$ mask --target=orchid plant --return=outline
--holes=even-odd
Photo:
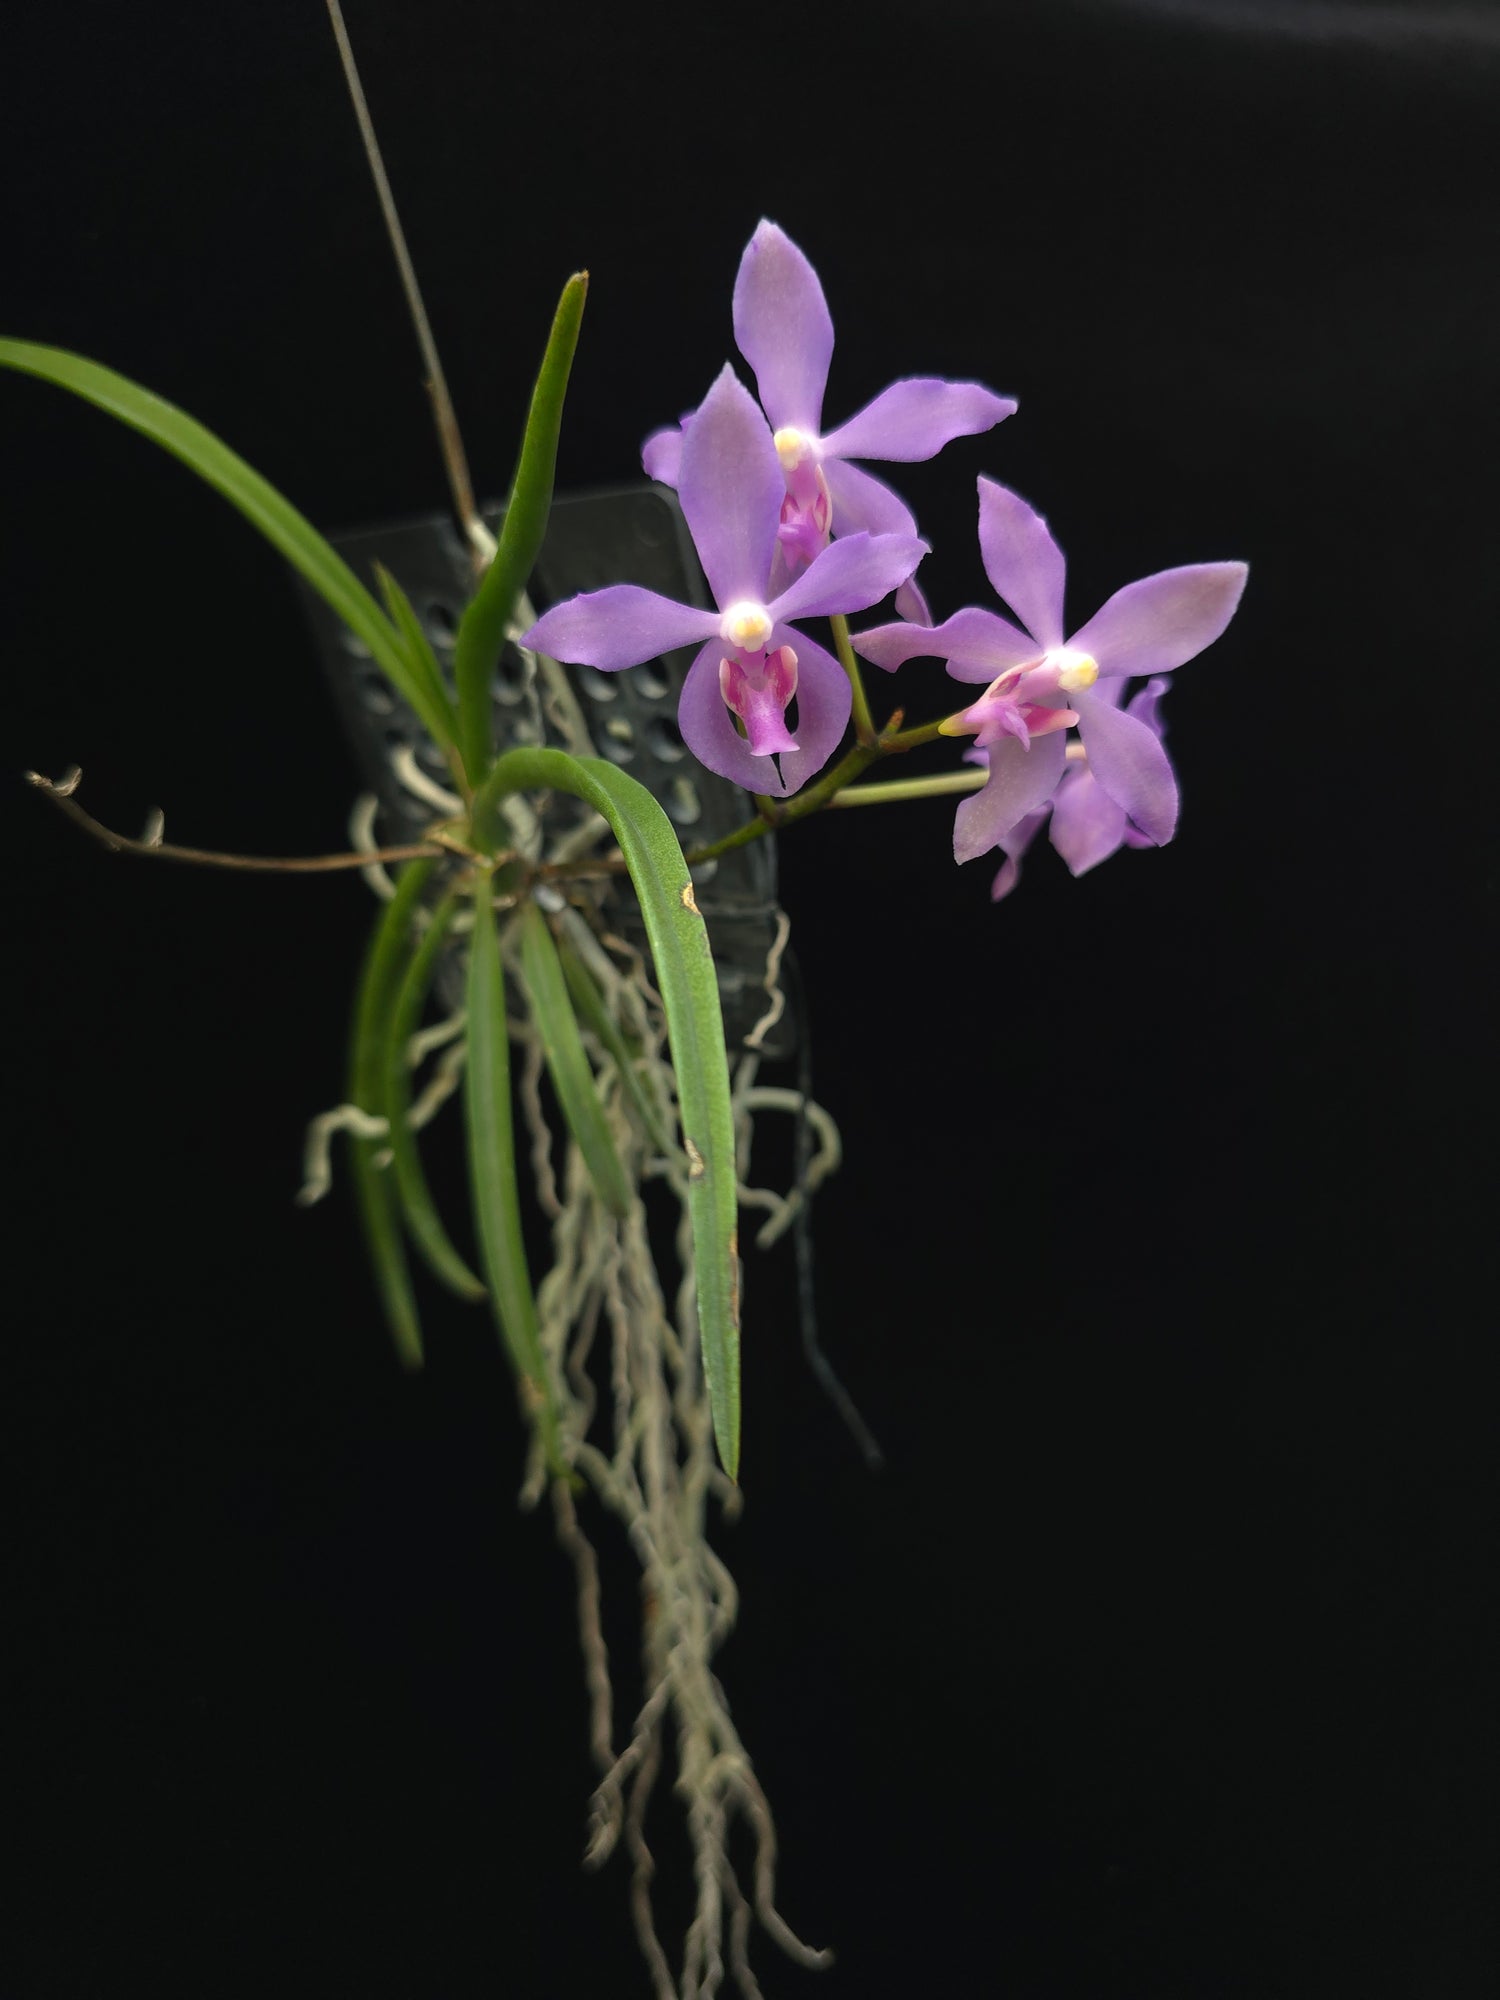
[[[986,575],[1013,616],[970,605],[935,623],[915,577],[929,548],[905,502],[863,464],[930,460],[955,438],[991,433],[1017,405],[978,383],[905,378],[832,430],[822,428],[834,326],[814,267],[780,227],[762,221],[743,253],[733,293],[733,333],[759,397],[726,365],[693,411],[645,439],[645,473],[676,490],[714,605],[680,603],[625,581],[532,612],[526,588],[546,530],[563,402],[584,312],[586,276],[569,279],[556,312],[498,542],[469,509],[477,582],[447,661],[395,578],[381,574],[379,601],[304,518],[241,459],[184,413],[95,363],[53,348],[0,341],[0,363],[72,390],[171,451],[242,511],[336,612],[425,730],[448,775],[422,841],[268,866],[362,867],[383,895],[355,1002],[346,1101],[315,1124],[308,1193],[322,1191],[328,1135],[343,1131],[368,1248],[398,1357],[420,1366],[424,1339],[412,1254],[452,1293],[491,1306],[533,1440],[523,1499],[551,1498],[559,1539],[577,1566],[598,1778],[589,1855],[630,1850],[640,1942],[657,1996],[712,1994],[728,1971],[754,1995],[745,1941],[751,1912],[803,1964],[828,1959],[798,1942],[773,1906],[771,1816],[710,1664],[734,1616],[734,1589],[707,1536],[707,1500],[739,1504],[739,1209],[755,1200],[771,1211],[760,1241],[784,1227],[837,1156],[837,1133],[822,1109],[758,1081],[759,1031],[778,1009],[781,933],[766,972],[767,1015],[740,1048],[726,1050],[711,942],[694,895],[695,869],[816,811],[956,793],[955,860],[1002,857],[992,894],[1007,895],[1041,826],[1076,876],[1120,849],[1165,844],[1176,832],[1177,790],[1159,719],[1170,676],[1225,631],[1245,582],[1242,563],[1212,561],[1166,570],[1125,587],[1069,635],[1063,611],[1064,559],[1042,516],[1006,486],[979,479],[977,534]],[[693,645],[678,708],[683,742],[706,769],[751,795],[735,832],[685,853],[661,803],[579,734],[570,751],[496,743],[490,685],[507,642],[539,676],[569,664],[620,674]],[[598,1573],[578,1505],[584,1495],[623,1522],[648,1577],[645,1686],[623,1749],[597,1611]],[[651,1923],[643,1816],[670,1729],[693,1854],[696,1910],[675,1972]],[[425,1181],[417,1136],[448,1095],[462,1096],[476,1257],[458,1249]],[[819,1158],[782,1197],[743,1185],[751,1120],[773,1110],[814,1122]],[[961,701],[934,665],[930,719],[874,718],[859,660],[884,670],[927,659],[970,690]],[[641,1189],[655,1179],[682,1203],[675,1310],[646,1230]],[[74,775],[36,785],[111,847],[208,864],[226,858],[109,833],[82,811]],[[871,781],[870,770],[917,747],[973,737],[949,771]],[[608,923],[608,900],[627,880],[641,905],[652,975]],[[533,1285],[521,1218],[530,1199],[551,1224],[553,1268]],[[566,793],[589,809],[563,853],[546,845],[544,803]],[[422,1027],[441,966],[463,965],[464,1004],[439,1027]],[[737,1817],[758,1844],[753,1885],[741,1887],[728,1846]],[[600,1397],[591,1350],[607,1327],[609,1396]],[[517,1161],[516,1106],[530,1130],[531,1186]],[[562,1117],[555,1131],[536,1091],[545,1070]]]

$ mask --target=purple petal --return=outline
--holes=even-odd
[[[862,469],[835,459],[824,462],[822,468],[833,503],[832,532],[837,537],[862,532],[877,534],[899,533],[916,534],[916,520],[906,505],[889,487]]]
[[[850,713],[852,693],[848,679],[837,660],[803,634],[778,626],[768,645],[790,644],[798,659],[796,751],[781,755],[781,778],[769,756],[756,757],[736,728],[720,692],[719,663],[726,649],[717,637],[701,650],[685,678],[677,716],[684,740],[697,759],[708,769],[753,792],[783,797],[801,788],[825,765],[842,739]]]
[[[1170,680],[1162,675],[1148,681],[1146,685],[1133,696],[1127,705],[1126,712],[1142,721],[1160,738],[1164,732],[1164,724],[1158,713],[1160,700],[1170,686]],[[1101,694],[1112,685],[1110,681],[1101,681],[1098,685]]]
[[[683,433],[680,427],[670,426],[655,432],[648,437],[642,449],[642,466],[647,477],[675,489],[679,481]]]
[[[954,857],[961,864],[993,849],[1027,815],[1047,803],[1065,768],[1065,733],[1060,731],[1035,739],[1028,750],[1012,737],[991,748],[988,781],[981,792],[962,801],[955,816]]]
[[[1168,672],[1194,657],[1222,633],[1236,609],[1248,573],[1244,563],[1230,562],[1187,566],[1158,573],[1118,590],[1068,643],[1093,657],[1104,676],[1144,676]]]
[[[979,479],[979,543],[985,570],[996,592],[1046,650],[1062,644],[1065,561],[1043,518],[1016,494],[981,475]]]
[[[1089,768],[1101,788],[1157,846],[1167,844],[1175,830],[1178,808],[1178,791],[1172,768],[1157,732],[1138,716],[1119,709],[1090,689],[1073,692],[1069,698],[1080,719],[1079,728],[1087,752]]]
[[[834,342],[833,324],[820,283],[805,255],[772,222],[762,220],[741,258],[734,291],[733,320],[736,343],[756,376],[761,402],[774,427],[795,427],[816,436],[820,427],[823,396]]]
[[[830,543],[768,608],[777,621],[844,614],[867,609],[891,593],[910,576],[928,550],[928,544],[913,536],[860,534]]]
[[[1065,776],[1054,799],[1050,840],[1075,877],[1081,876],[1117,851],[1126,837],[1127,813],[1111,799],[1087,769],[1074,769]]]
[[[931,628],[933,623],[930,607],[918,581],[915,573],[895,592],[894,607],[899,618],[907,622]]]
[[[852,635],[853,648],[860,656],[890,672],[911,658],[930,657],[947,660],[951,675],[961,680],[987,682],[1008,669],[1038,659],[1038,643],[997,614],[977,606],[958,611],[937,627],[898,622]]]
[[[929,460],[954,438],[986,432],[1016,410],[1015,400],[998,396],[976,383],[952,383],[934,378],[914,378],[892,384],[853,418],[821,440],[825,457],[905,461]]]
[[[678,647],[701,640],[719,627],[717,615],[675,602],[643,587],[625,584],[579,595],[552,608],[522,637],[520,644],[560,661],[591,665],[605,671],[621,670],[658,657]]]
[[[1007,858],[994,879],[991,890],[991,900],[997,902],[1005,898],[1019,883],[1021,872],[1021,861],[1047,818],[1049,809],[1045,806],[1027,816],[998,843]]]
[[[702,565],[721,611],[740,600],[760,601],[768,582],[786,483],[768,426],[753,397],[726,364],[684,433],[678,490],[680,501]]]

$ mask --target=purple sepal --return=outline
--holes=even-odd
[[[1012,491],[983,476],[979,477],[979,543],[984,568],[995,591],[1046,650],[1063,642],[1064,558],[1043,517]]]
[[[1113,854],[1122,845],[1138,848],[1159,844],[1130,823],[1125,811],[1103,788],[1086,764],[1070,770],[1060,785],[1054,801],[1050,839],[1074,876],[1080,876]],[[1160,699],[1170,683],[1163,677],[1152,678],[1127,704],[1126,714],[1144,725],[1160,740],[1163,728],[1158,712]],[[1108,693],[1124,684],[1117,681],[1100,684],[1099,699],[1108,699]]]
[[[683,434],[678,492],[683,512],[713,594],[722,610],[738,600],[760,600],[770,573],[785,490],[783,474],[765,418],[749,392],[726,364]]]
[[[961,801],[955,818],[954,855],[961,864],[992,850],[1021,820],[1048,802],[1065,768],[1065,733],[1060,731],[1037,738],[1027,748],[1012,736],[990,748],[988,782],[980,792]]]
[[[821,423],[822,403],[834,342],[833,326],[821,284],[805,254],[774,223],[762,219],[743,254],[733,290],[733,326],[737,346],[755,374],[761,402],[774,427],[793,426],[816,436]]]
[[[1089,772],[1100,788],[1156,846],[1164,845],[1172,839],[1178,814],[1178,791],[1175,776],[1157,730],[1139,714],[1120,710],[1096,689],[1076,691],[1070,698],[1079,716],[1079,732],[1087,753]]]

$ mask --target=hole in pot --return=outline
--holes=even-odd
[[[341,626],[339,630],[339,641],[346,652],[358,659],[367,659],[371,657],[368,647],[351,631],[346,627]]]
[[[690,826],[696,823],[701,816],[701,802],[692,778],[680,774],[671,781],[665,803],[667,814],[677,825]]]
[[[507,647],[502,652],[496,667],[492,685],[494,697],[502,703],[512,704],[522,699],[526,686],[526,670],[520,658]]]
[[[427,604],[425,622],[427,631],[434,644],[444,648],[452,648],[456,636],[458,621],[457,616],[449,605],[439,600],[433,600]]]
[[[623,718],[614,718],[605,724],[603,731],[605,754],[617,763],[626,763],[633,757],[635,748],[635,734],[632,725]]]
[[[618,691],[609,675],[598,669],[580,666],[576,671],[579,685],[586,696],[598,703],[611,702],[617,698]]]
[[[393,715],[396,707],[395,699],[383,677],[377,673],[370,673],[364,677],[360,696],[367,711],[374,715],[383,717]]]
[[[680,761],[686,752],[681,732],[675,721],[666,717],[654,717],[648,722],[645,732],[645,739],[648,750],[661,761],[668,763]]]
[[[649,698],[658,699],[667,693],[670,685],[669,676],[660,662],[645,662],[634,671],[634,682],[637,689]]]

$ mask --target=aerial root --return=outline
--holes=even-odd
[[[303,1184],[295,1197],[296,1205],[303,1207],[312,1206],[327,1194],[332,1184],[331,1144],[334,1133],[347,1132],[360,1139],[384,1139],[389,1131],[388,1121],[383,1117],[374,1115],[351,1103],[345,1103],[319,1114],[309,1122],[305,1139]]]

